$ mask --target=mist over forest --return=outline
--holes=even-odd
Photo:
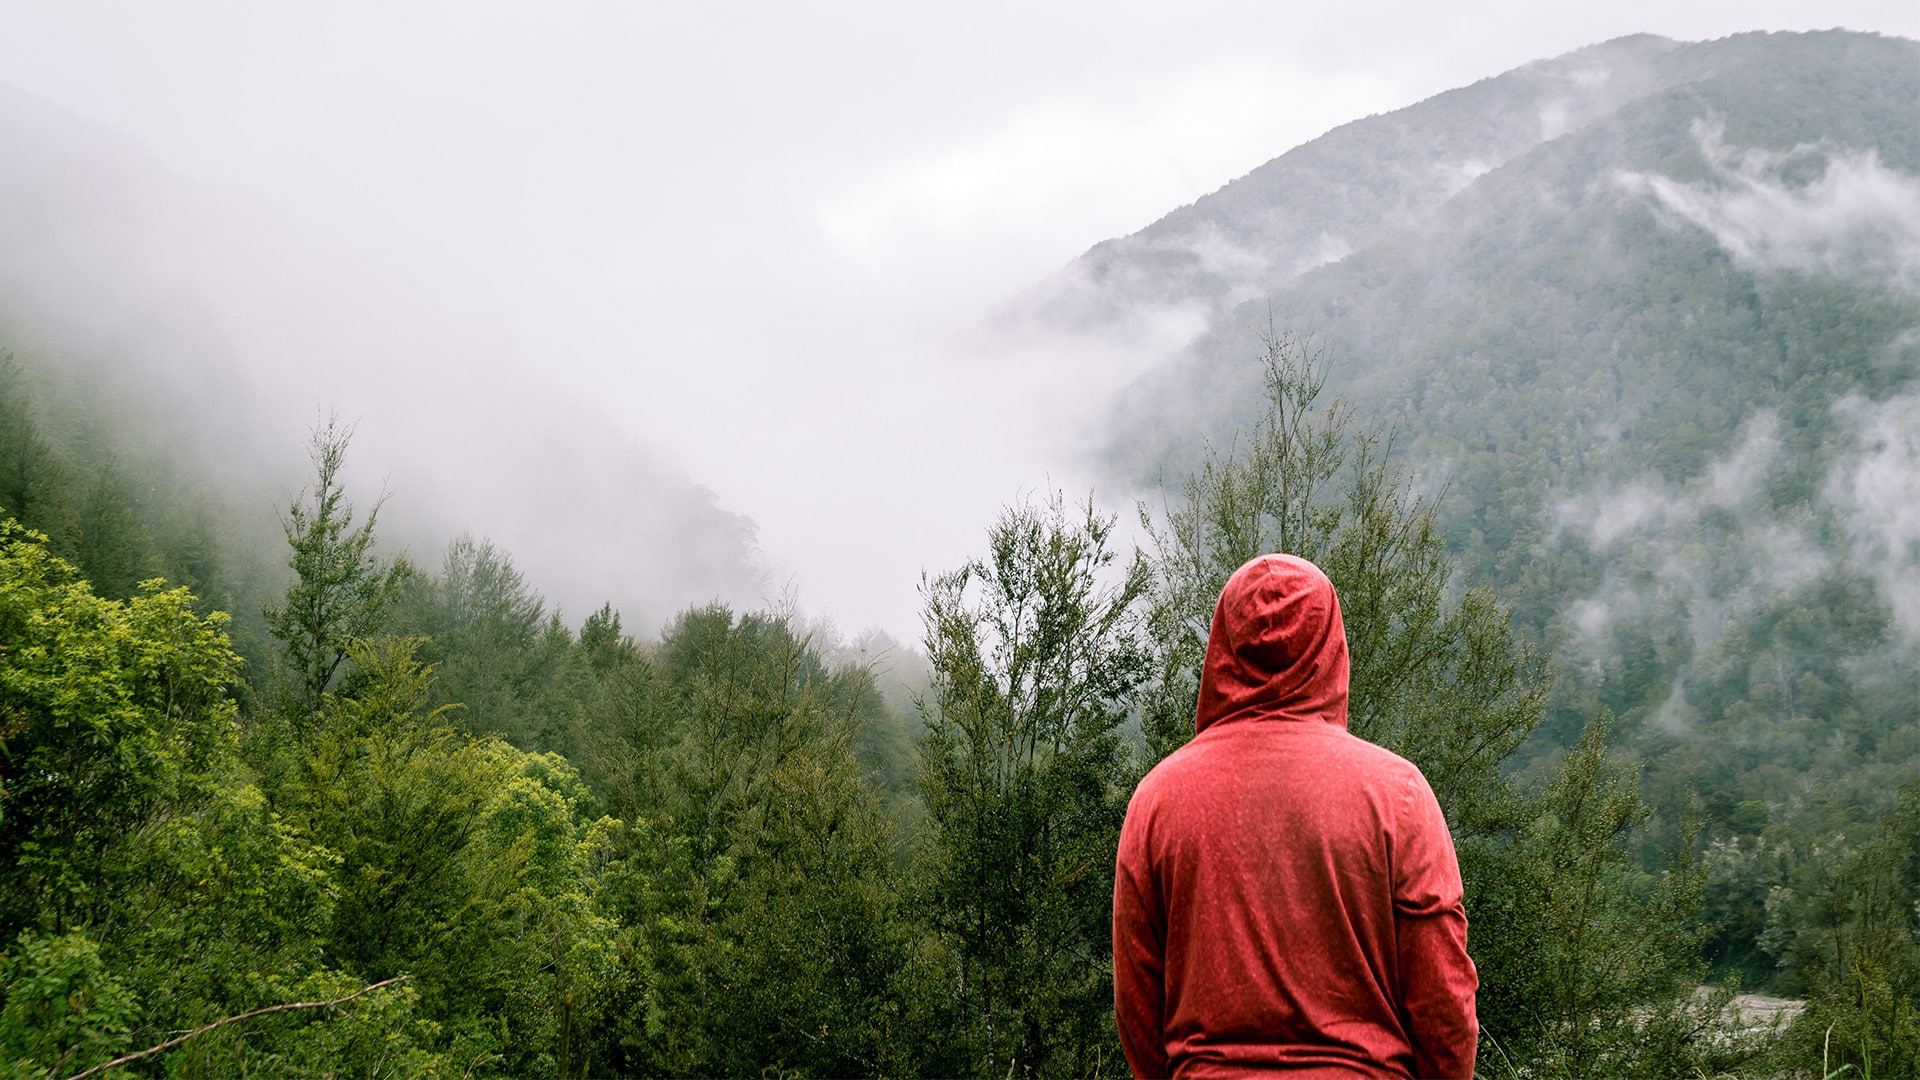
[[[267,195],[186,178],[114,127],[0,81],[0,1059],[12,1076],[66,1076],[190,1035],[108,1074],[1091,1075],[1126,1071],[1111,1024],[1110,865],[1127,794],[1147,769],[1190,737],[1200,650],[1218,586],[1246,556],[1280,548],[1316,559],[1341,590],[1355,655],[1354,731],[1419,764],[1455,828],[1480,979],[1483,1076],[1906,1076],[1920,1064],[1920,43],[1839,29],[1684,41],[1644,33],[1589,45],[1328,130],[1140,229],[1000,293],[936,337],[919,314],[845,326],[847,362],[796,332],[793,356],[714,377],[739,323],[839,319],[839,310],[733,311],[593,377],[459,268],[442,275],[279,211]],[[652,410],[700,427],[733,491],[704,476],[697,444],[647,440],[619,409],[654,378]],[[639,321],[580,283],[537,302]],[[829,215],[838,243],[885,229],[880,205]],[[766,422],[769,395],[804,420]]]
[[[627,437],[577,389],[550,384],[524,365],[500,325],[478,321],[359,258],[277,227],[266,211],[170,176],[130,142],[21,92],[8,90],[0,114],[9,145],[29,149],[0,162],[0,184],[11,208],[4,256],[5,318],[24,335],[16,350],[44,341],[61,361],[45,373],[97,396],[103,422],[175,451],[222,490],[252,501],[245,518],[269,540],[278,529],[258,512],[299,487],[306,468],[301,438],[287,439],[338,411],[358,429],[359,456],[387,467],[363,478],[370,489],[405,493],[390,509],[387,543],[432,550],[466,529],[484,528],[531,565],[550,569],[564,603],[578,615],[609,599],[651,625],[695,600],[758,603],[770,594],[751,524],[653,450]],[[602,567],[609,579],[589,592],[565,567]],[[501,479],[511,477],[512,511],[471,511],[502,501]],[[537,526],[557,516],[571,524],[560,534]]]

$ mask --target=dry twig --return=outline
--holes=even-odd
[[[403,975],[369,985],[347,995],[327,1001],[283,1003],[220,1019],[144,1050],[134,1052],[93,1067],[72,1076],[67,1080],[83,1080],[96,1074],[159,1053],[197,1036],[204,1034],[226,1025],[268,1014],[286,1011],[337,1006],[373,991],[408,980],[411,975]]]

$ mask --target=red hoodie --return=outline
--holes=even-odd
[[[1119,846],[1113,916],[1116,1013],[1126,1056],[1138,1077],[1234,1077],[1281,1068],[1298,1077],[1470,1077],[1476,1048],[1476,971],[1467,953],[1461,881],[1447,825],[1428,784],[1412,763],[1346,732],[1349,662],[1337,598],[1320,569],[1291,555],[1267,555],[1247,563],[1230,578],[1216,607],[1200,686],[1195,739],[1156,766],[1140,783],[1129,806]]]

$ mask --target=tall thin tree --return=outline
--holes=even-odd
[[[381,560],[375,553],[375,525],[386,495],[377,500],[358,526],[340,478],[353,431],[332,414],[312,435],[309,453],[317,474],[314,485],[292,500],[282,524],[290,548],[289,565],[296,575],[281,604],[263,611],[271,631],[282,643],[294,686],[288,710],[311,732],[321,716],[323,699],[348,660],[352,643],[378,633],[412,568],[403,558]]]

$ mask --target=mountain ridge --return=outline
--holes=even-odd
[[[1417,224],[1488,172],[1647,96],[1711,76],[1774,39],[1812,39],[1810,35],[1750,33],[1708,42],[1679,42],[1649,34],[1626,36],[1527,64],[1399,109],[1339,125],[1125,236],[1102,241],[1011,303],[992,322],[1003,332],[1131,333],[1141,317],[1137,309],[1199,305],[1212,315],[1365,247],[1385,228]],[[1349,159],[1377,144],[1409,145],[1420,148],[1424,181],[1407,191],[1405,170],[1356,168]],[[1523,107],[1536,129],[1510,122],[1515,107]],[[1448,125],[1430,123],[1445,114],[1455,117]]]

